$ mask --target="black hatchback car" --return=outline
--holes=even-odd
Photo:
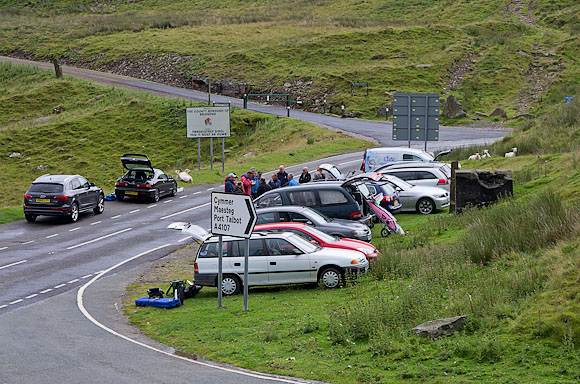
[[[80,213],[92,210],[96,214],[101,214],[104,210],[104,195],[103,190],[80,175],[51,175],[47,174],[40,177],[35,180],[24,195],[24,203],[23,207],[26,220],[33,223],[39,215],[54,216],[65,216],[72,222],[77,222]]]
[[[122,155],[121,160],[124,167],[128,170],[122,177],[118,179],[115,185],[115,193],[117,200],[121,201],[127,198],[136,198],[150,200],[156,202],[162,197],[168,195],[175,196],[177,192],[177,183],[173,177],[167,175],[159,169],[152,168],[150,160],[148,156],[143,154],[129,154]]]

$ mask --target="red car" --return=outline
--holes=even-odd
[[[346,238],[340,238],[330,235],[304,223],[299,223],[293,222],[291,223],[276,223],[255,225],[254,231],[263,232],[289,232],[294,233],[317,245],[324,247],[356,250],[363,253],[371,263],[379,254],[378,250],[372,245],[366,242],[354,239]]]

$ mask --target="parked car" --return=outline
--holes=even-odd
[[[127,171],[115,184],[115,193],[117,200],[121,201],[127,198],[136,198],[150,200],[156,203],[162,196],[175,196],[177,192],[177,183],[172,176],[169,176],[159,169],[153,169],[149,157],[143,154],[125,154],[121,157],[121,161]]]
[[[333,180],[344,180],[350,176],[355,171],[353,171],[347,175],[343,174],[340,170],[336,165],[332,164],[324,163],[326,164],[320,164],[318,168],[322,171],[322,175],[324,176],[324,180],[330,181]]]
[[[287,206],[291,205],[300,206],[305,206],[316,210],[329,217],[341,219],[357,220],[367,224],[373,216],[369,215],[363,216],[363,210],[364,206],[362,200],[356,191],[343,182],[317,182],[288,187],[274,189],[263,194],[254,201],[256,207],[261,208],[279,206]]]
[[[368,226],[354,221],[341,219],[332,219],[319,212],[307,207],[295,206],[275,206],[273,207],[256,209],[258,215],[257,224],[261,224],[285,222],[294,222],[305,223],[333,236],[344,238],[351,238],[369,242],[372,240],[372,232]]]
[[[435,161],[431,162],[407,161],[398,161],[396,162],[388,163],[376,169],[376,172],[382,172],[384,170],[398,169],[419,167],[424,168],[437,168],[446,175],[449,180],[451,177],[451,168],[449,164]]]
[[[364,173],[352,177],[348,180],[355,182],[358,180],[372,180],[377,183],[381,184],[385,183],[391,185],[397,189],[402,205],[401,211],[415,211],[424,214],[429,214],[449,206],[449,192],[439,187],[434,187],[414,186],[406,182],[395,176],[378,173]]]
[[[413,185],[422,186],[439,187],[448,191],[450,188],[450,181],[446,174],[438,168],[420,167],[415,167],[413,168],[406,168],[384,169],[379,172],[383,174],[395,176]]]
[[[365,183],[370,193],[371,192],[379,202],[380,206],[384,208],[391,212],[399,211],[402,207],[402,203],[400,201],[399,192],[390,184],[381,184],[370,182]]]
[[[52,175],[48,174],[39,177],[31,184],[24,196],[24,203],[23,207],[25,217],[28,222],[34,222],[39,215],[52,216],[65,216],[72,222],[77,222],[80,213],[92,210],[96,214],[101,214],[104,210],[104,194],[102,189],[94,184],[87,181],[87,179],[79,175]]]
[[[375,246],[360,240],[336,237],[328,234],[316,228],[305,223],[295,223],[282,223],[262,224],[254,226],[254,231],[259,232],[289,232],[300,236],[309,241],[315,245],[323,247],[355,250],[364,254],[367,259],[371,262],[375,260],[379,253]]]
[[[370,148],[366,149],[363,158],[363,162],[360,169],[364,172],[370,172],[375,171],[380,167],[388,163],[398,161],[416,161],[427,162],[436,161],[441,157],[451,152],[451,150],[442,151],[438,155],[434,157],[422,150],[412,148],[400,147],[382,147],[378,148]]]
[[[368,261],[361,252],[351,250],[319,247],[299,236],[291,233],[254,233],[249,240],[248,286],[260,286],[320,282],[327,288],[336,288],[343,284],[345,275],[349,273],[353,275],[365,274],[369,265]],[[197,286],[218,286],[218,237],[213,237],[206,231],[204,235],[200,227],[189,225],[182,229],[183,232],[203,241],[197,253],[194,265],[194,282]],[[240,292],[244,283],[244,240],[238,238],[223,236],[222,293],[226,295],[234,295]]]

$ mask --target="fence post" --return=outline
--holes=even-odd
[[[324,99],[324,101],[323,114],[326,114],[326,99]]]
[[[345,107],[343,104],[341,107],[341,118],[345,118]]]
[[[455,213],[456,205],[456,171],[458,168],[458,160],[457,162],[456,160],[451,162],[451,173],[450,194],[450,198],[449,213]]]
[[[243,108],[246,109],[247,109],[248,97],[246,93],[244,93],[243,98]]]

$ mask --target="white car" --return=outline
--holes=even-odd
[[[327,288],[336,288],[342,284],[346,274],[365,274],[369,266],[367,259],[360,251],[325,248],[312,244],[296,234],[285,233],[254,233],[249,240],[249,286],[258,286],[320,282]],[[200,236],[201,228],[193,225],[186,225],[181,231],[198,239],[205,238],[198,251],[194,265],[194,281],[196,285],[216,287],[218,279],[218,237],[212,237],[206,230],[205,235]],[[244,239],[223,236],[222,291],[223,295],[234,295],[240,292],[244,283]]]
[[[391,169],[389,168],[378,171],[383,174],[395,176],[413,185],[431,187],[436,187],[444,189],[448,191],[450,190],[450,181],[446,174],[441,169],[429,167],[416,167],[412,168]]]

